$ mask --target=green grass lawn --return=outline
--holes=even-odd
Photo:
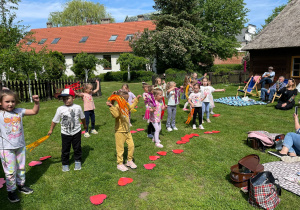
[[[246,196],[230,183],[230,167],[243,157],[249,154],[259,154],[262,163],[278,161],[277,157],[250,148],[245,142],[249,130],[265,130],[270,132],[283,133],[294,131],[293,114],[294,110],[284,111],[275,110],[275,104],[243,107],[234,107],[216,103],[215,113],[220,113],[221,117],[215,118],[211,117],[212,124],[204,123],[205,131],[219,129],[220,133],[211,135],[203,134],[203,130],[193,130],[191,125],[185,125],[188,113],[181,110],[186,100],[181,100],[177,113],[176,120],[178,131],[167,132],[165,128],[166,116],[162,122],[161,140],[164,148],[159,150],[143,131],[132,134],[135,145],[135,162],[139,168],[125,172],[116,170],[116,158],[114,132],[114,121],[105,103],[112,92],[121,88],[122,83],[112,82],[101,82],[103,96],[94,98],[96,109],[96,129],[100,133],[89,138],[82,137],[83,163],[81,171],[74,171],[73,151],[71,149],[71,170],[65,173],[61,172],[61,146],[60,125],[56,127],[51,137],[31,152],[27,152],[26,164],[43,156],[52,155],[51,159],[44,161],[42,165],[34,167],[26,166],[26,182],[35,192],[30,195],[21,195],[21,202],[13,205],[8,201],[5,186],[0,190],[0,209],[106,209],[251,209]],[[55,100],[40,103],[41,108],[38,115],[24,118],[25,139],[27,145],[46,135],[57,108],[62,105],[62,101]],[[284,190],[281,197],[281,202],[277,209],[299,209],[300,200],[298,196]],[[146,129],[147,124],[142,118],[145,110],[144,103],[140,100],[137,111],[132,114],[132,130],[139,128]],[[142,164],[151,163],[149,156],[156,155],[156,151],[168,151],[167,155],[153,162],[157,165],[153,170],[145,170]],[[226,88],[226,93],[214,93],[214,98],[236,95],[237,85],[216,85],[215,88]],[[95,206],[89,202],[89,197],[98,194],[107,194],[107,199],[99,206]],[[197,132],[201,137],[193,137],[189,143],[183,145],[175,144],[183,135]],[[133,179],[133,183],[120,187],[117,183],[120,177],[129,177]],[[129,85],[134,95],[142,94],[141,84],[134,83]],[[171,149],[184,149],[182,154],[173,154]],[[23,103],[18,107],[32,108],[33,104]],[[75,103],[83,106],[82,100],[78,98]],[[5,176],[0,168],[0,178]]]

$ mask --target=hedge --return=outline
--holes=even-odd
[[[128,73],[127,71],[119,71],[115,72],[109,72],[100,75],[101,80],[106,81],[127,81]],[[142,70],[138,70],[140,71],[132,71],[130,72],[131,76],[131,82],[135,82],[150,81],[152,78],[153,72]]]

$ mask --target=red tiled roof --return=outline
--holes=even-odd
[[[37,29],[33,29],[30,31],[34,33],[32,36],[36,38],[36,42],[28,46],[34,48],[35,48],[37,52],[41,50],[45,45],[49,49],[56,51],[62,52],[64,54],[73,54],[82,52],[93,53],[109,53],[132,52],[128,41],[124,41],[127,34],[133,34],[139,31],[142,32],[146,27],[150,30],[155,30],[156,26],[152,21],[137,21],[135,22],[113,23],[106,24],[88,25],[79,26],[59,27]],[[87,36],[89,37],[85,43],[79,43],[82,37]],[[118,35],[116,41],[109,41],[111,35]],[[61,38],[56,45],[50,43],[56,38]],[[41,45],[38,44],[39,40],[47,38],[46,42]]]

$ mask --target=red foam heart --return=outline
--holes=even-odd
[[[143,131],[145,130],[141,128],[139,128],[135,130],[139,131]]]
[[[219,114],[215,114],[211,116],[215,117],[219,117],[221,115]]]
[[[212,133],[220,133],[220,131],[217,131],[213,130]]]
[[[149,163],[151,164],[144,164],[145,169],[150,170],[151,170],[157,165],[153,163]]]
[[[4,183],[6,183],[5,179],[4,178],[0,178],[0,188],[2,188]]]
[[[131,130],[130,133],[137,133],[137,131]]]
[[[137,108],[138,108],[138,106],[134,107]]]
[[[154,161],[160,158],[160,156],[149,156],[149,159],[152,161]]]
[[[156,153],[160,155],[162,156],[166,156],[167,152],[163,151],[160,151]]]
[[[186,143],[190,141],[188,138],[185,138],[180,141],[186,142]]]
[[[37,165],[41,165],[43,163],[40,161],[31,161],[28,165],[32,167]]]
[[[190,134],[193,135],[195,137],[199,137],[199,134],[195,133]]]
[[[82,131],[81,134],[85,134],[85,131]]]
[[[98,205],[102,203],[103,203],[104,199],[108,198],[107,197],[107,195],[103,194],[100,194],[92,196],[90,198],[91,203],[95,204],[93,205]]]
[[[206,132],[203,133],[205,134],[212,134],[214,133],[210,131],[206,131]]]
[[[82,122],[79,123],[82,124]]]
[[[43,157],[40,158],[41,161],[51,158],[53,156],[45,156]]]
[[[178,154],[182,153],[184,150],[178,149],[174,150],[173,151],[172,149],[173,153]]]
[[[123,186],[124,186],[128,184],[133,182],[133,179],[131,178],[121,177],[118,182],[118,185]]]
[[[182,141],[177,141],[176,144],[186,144],[188,142]]]

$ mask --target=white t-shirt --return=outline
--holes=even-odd
[[[85,118],[85,116],[83,113],[81,106],[74,104],[70,106],[65,106],[65,105],[58,107],[58,108],[54,117],[52,121],[55,123],[61,123],[61,133],[67,135],[74,135],[80,131],[81,131],[81,126],[79,120]]]
[[[200,91],[197,93],[191,93],[189,96],[189,98],[194,105],[194,107],[202,107],[202,102],[201,100],[202,96],[201,98],[201,93]]]
[[[10,112],[0,110],[0,149],[17,149],[25,146],[24,133],[23,125],[22,120],[23,117],[26,109],[21,108],[17,108]]]
[[[203,98],[206,94],[208,96],[202,101],[205,102],[210,102],[210,100],[209,100],[212,95],[212,93],[216,90],[211,86],[201,86],[200,88],[202,95]]]

